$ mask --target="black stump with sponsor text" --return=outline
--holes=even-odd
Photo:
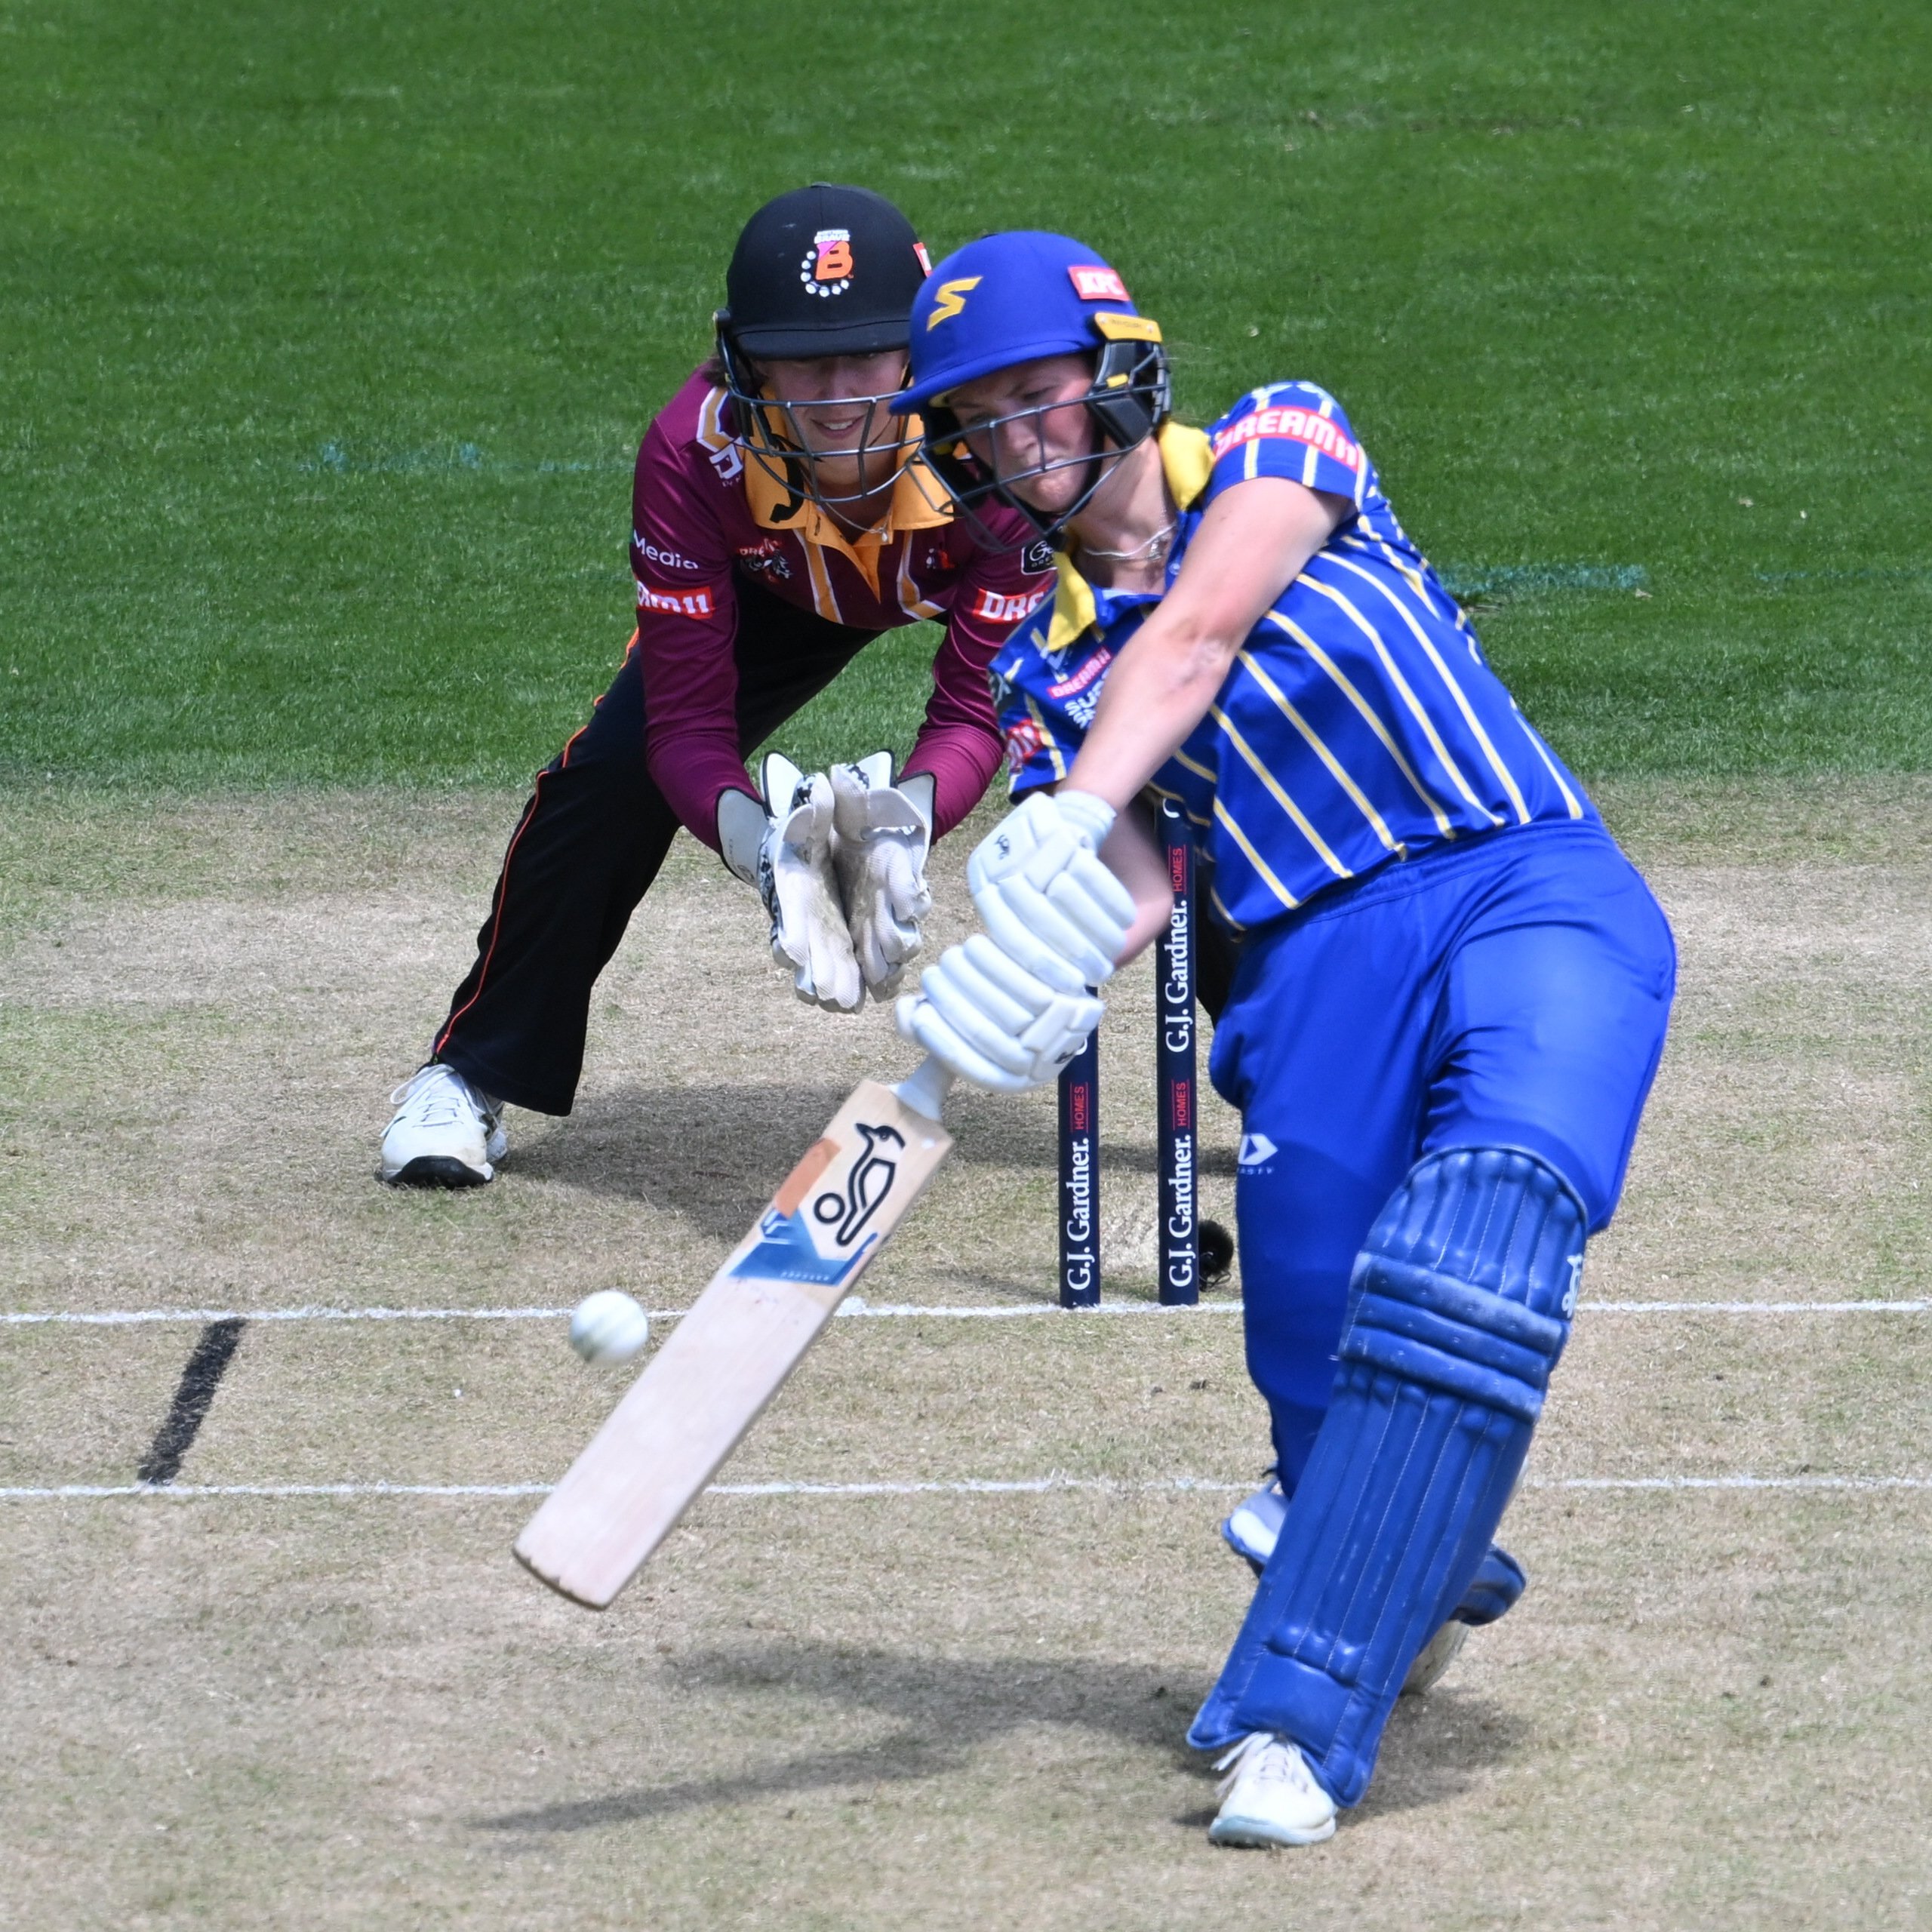
[[[1172,898],[1168,924],[1156,946],[1156,1101],[1158,1128],[1158,1294],[1163,1303],[1186,1305],[1198,1301],[1203,1278],[1203,1238],[1214,1244],[1209,1276],[1225,1275],[1232,1260],[1232,1244],[1220,1226],[1198,1220],[1196,941],[1193,843],[1178,806],[1168,801],[1162,812],[1162,844]],[[1091,1306],[1100,1300],[1101,1274],[1100,1223],[1100,1159],[1098,1125],[1098,1029],[1060,1075],[1057,1209],[1059,1300],[1064,1307]]]
[[[1098,1027],[1081,1051],[1060,1074],[1057,1207],[1059,1302],[1066,1307],[1094,1306],[1100,1300],[1098,1077]]]
[[[1156,988],[1158,1225],[1157,1244],[1158,1299],[1164,1303],[1192,1304],[1198,1300],[1201,1272],[1197,1213],[1197,1087],[1195,955],[1192,841],[1177,803],[1170,799],[1163,804],[1161,826],[1171,901],[1168,927],[1158,942]]]

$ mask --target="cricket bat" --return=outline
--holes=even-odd
[[[862,1081],[778,1189],[771,1202],[520,1534],[514,1553],[529,1571],[565,1596],[593,1609],[607,1607],[680,1520],[777,1391],[945,1158],[953,1143],[938,1121],[952,1075],[930,1057],[898,1088]]]

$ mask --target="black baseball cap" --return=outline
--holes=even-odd
[[[762,206],[749,220],[738,238],[727,273],[727,307],[717,315],[718,330],[746,353],[786,358],[868,353],[907,346],[910,304],[931,266],[924,250],[903,213],[884,198],[862,188],[820,183],[780,196]]]

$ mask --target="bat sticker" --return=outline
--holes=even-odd
[[[856,1131],[866,1140],[865,1152],[854,1164],[843,1195],[833,1189],[820,1195],[814,1203],[814,1216],[822,1224],[838,1223],[833,1239],[842,1247],[856,1238],[891,1191],[897,1170],[897,1161],[880,1151],[883,1145],[903,1149],[904,1138],[895,1128],[855,1123]]]
[[[775,1279],[835,1287],[851,1276],[869,1254],[877,1237],[868,1237],[851,1254],[821,1255],[801,1213],[786,1216],[769,1209],[760,1221],[757,1244],[728,1272],[733,1276],[758,1279]]]

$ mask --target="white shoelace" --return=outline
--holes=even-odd
[[[442,1063],[432,1063],[421,1069],[392,1092],[391,1103],[400,1109],[407,1109],[411,1124],[432,1127],[455,1124],[480,1115],[487,1126],[491,1115],[460,1075]]]
[[[1257,1779],[1290,1784],[1299,1789],[1312,1788],[1312,1780],[1300,1751],[1291,1742],[1275,1734],[1257,1731],[1244,1737],[1213,1764],[1214,1770],[1226,1773],[1217,1788],[1217,1797],[1224,1800],[1238,1781],[1251,1770]]]

